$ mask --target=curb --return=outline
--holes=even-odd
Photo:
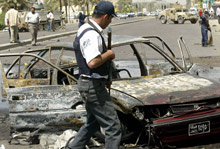
[[[4,50],[10,48],[14,48],[19,46],[23,46],[29,44],[31,44],[31,39],[26,39],[28,40],[24,40],[19,43],[11,43],[1,44],[0,46],[0,50]],[[42,37],[38,37],[37,41],[43,41],[56,38],[58,37],[62,37],[76,34],[77,32],[77,30],[76,30],[74,31],[73,31],[62,33],[51,35],[46,36]],[[131,23],[139,22],[144,21],[150,18],[144,18],[146,19],[141,19],[132,21],[117,23],[110,25],[113,26],[117,26],[126,24]]]

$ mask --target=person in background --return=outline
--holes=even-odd
[[[31,13],[30,11],[26,16],[25,20],[25,24],[26,28],[28,23],[28,27],[30,32],[32,36],[32,46],[36,46],[37,40],[38,27],[40,24],[40,18],[38,13],[34,11],[36,10],[35,9],[33,6],[31,9]]]
[[[9,39],[11,39],[11,35],[10,28],[11,27],[8,27],[8,11],[10,10],[10,7],[8,7],[8,9],[5,15],[5,21],[4,19],[5,23],[5,27],[6,25],[8,28],[9,36]],[[19,32],[17,35],[17,40],[19,43]]]
[[[49,14],[49,18],[50,26],[50,31],[53,31],[54,33],[55,29],[54,22],[54,17],[53,10],[51,10]]]
[[[203,47],[207,47],[208,45],[208,30],[212,31],[211,30],[209,24],[209,12],[207,11],[205,11],[204,14],[200,15],[201,21],[201,26],[202,40],[202,45]]]
[[[8,23],[6,23],[9,28],[10,42],[10,43],[14,43],[18,42],[18,26],[20,23],[18,15],[18,11],[14,9],[16,8],[15,7],[14,4],[10,4],[10,8],[7,12],[5,16],[6,21],[7,20],[6,22]]]
[[[199,11],[199,15],[200,17],[203,13],[202,9],[200,9]]]
[[[50,31],[50,14],[49,16],[50,11],[49,10],[46,16],[47,20],[47,31]]]
[[[105,132],[105,149],[119,149],[121,137],[121,128],[119,119],[116,111],[114,107],[113,102],[106,88],[110,88],[111,83],[109,79],[110,69],[110,63],[115,57],[114,51],[111,49],[107,49],[103,35],[103,31],[111,22],[113,17],[116,16],[113,4],[108,1],[102,1],[97,4],[95,8],[91,19],[86,23],[79,28],[77,35],[74,42],[74,46],[77,63],[79,67],[79,72],[80,76],[78,82],[78,89],[80,93],[83,100],[84,100],[87,113],[87,118],[85,124],[81,127],[76,136],[74,140],[69,144],[68,144],[66,149],[84,149],[87,144],[92,136],[95,132],[100,130],[100,126]]]
[[[218,19],[218,23],[220,24],[220,5],[216,10],[216,15]]]
[[[80,28],[85,22],[86,15],[81,12],[79,14],[79,21],[78,28]]]

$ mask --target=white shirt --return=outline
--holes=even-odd
[[[12,26],[17,26],[18,24],[18,19],[19,21],[18,15],[18,11],[13,8],[11,8],[7,13],[7,22],[8,20],[7,24],[9,21],[9,25]]]
[[[51,20],[54,19],[54,16],[52,12],[50,12],[48,16]]]
[[[38,23],[40,20],[39,14],[36,12],[34,14],[31,12],[29,12],[26,17],[25,20],[26,23]]]
[[[89,30],[81,37],[80,42],[80,46],[81,52],[87,63],[87,64],[93,59],[102,53],[103,49],[102,38],[100,35],[100,34],[93,30]],[[84,30],[88,28],[93,28],[87,22],[80,27],[78,31],[77,36],[81,36],[80,35]],[[90,19],[90,20],[97,28],[102,34],[104,38],[103,30],[96,22]],[[109,77],[107,76],[100,76],[99,74],[95,73],[93,73],[91,77],[94,78],[103,78],[107,79]],[[91,76],[86,76],[89,77]]]
[[[6,27],[8,24],[8,10],[5,15],[5,21],[4,19],[5,23]]]
[[[219,16],[220,14],[220,10],[219,6],[216,10],[216,15]]]
[[[102,53],[103,49],[102,40],[101,36],[96,31],[92,30],[90,30],[83,35],[80,40],[80,48],[83,56],[86,60],[87,64],[88,63],[93,59]],[[93,28],[87,23],[80,27],[78,31],[77,36],[79,36],[82,32],[83,31],[88,28]],[[101,33],[103,32],[102,28],[94,21],[92,20],[90,20],[98,29]]]
[[[48,14],[46,15],[47,19],[50,19],[50,15]]]

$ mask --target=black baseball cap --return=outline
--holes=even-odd
[[[100,2],[96,5],[93,13],[100,14],[105,14],[112,15],[116,17],[118,16],[116,15],[114,7],[112,3],[108,1],[102,1]]]

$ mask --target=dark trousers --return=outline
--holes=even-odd
[[[100,130],[101,126],[105,132],[105,149],[119,149],[121,137],[120,121],[119,120],[115,109],[114,108],[113,103],[105,87],[106,81],[105,81],[98,79],[84,79],[80,77],[78,81],[78,88],[84,101],[85,101],[87,114],[87,118],[86,122],[80,129],[74,140],[70,143],[68,147],[72,149],[84,149],[86,144],[88,144],[89,141],[92,136],[96,131]]]
[[[202,44],[203,46],[207,46],[208,44],[208,28],[204,25],[202,23],[201,27],[202,37]]]
[[[218,20],[219,25],[220,23],[220,15],[217,16]]]

